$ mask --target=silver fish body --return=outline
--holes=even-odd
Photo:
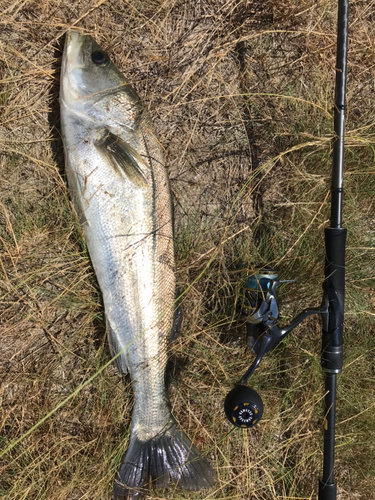
[[[144,487],[152,480],[157,487],[168,487],[170,478],[181,487],[195,490],[211,486],[215,476],[210,466],[177,425],[171,413],[165,385],[165,371],[167,360],[167,344],[173,326],[175,291],[172,213],[169,185],[163,152],[155,135],[149,118],[138,96],[107,56],[90,36],[71,31],[67,35],[62,65],[60,98],[62,131],[64,141],[68,182],[82,226],[91,259],[103,296],[109,346],[119,372],[130,372],[135,398],[129,446],[115,482],[114,499],[134,499],[142,496]]]

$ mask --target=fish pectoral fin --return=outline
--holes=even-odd
[[[113,361],[120,374],[125,374],[129,372],[126,360],[126,356],[125,352],[119,353],[121,350],[121,346],[118,340],[116,333],[112,328],[107,317],[106,320],[106,329],[109,348],[112,359],[117,355],[118,355]]]
[[[143,157],[130,145],[107,129],[101,131],[95,143],[96,147],[104,158],[114,169],[118,173],[123,172],[130,181],[139,187],[145,187],[147,183],[147,179],[144,171],[140,165],[147,167],[147,164]]]

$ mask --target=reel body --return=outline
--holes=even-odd
[[[270,267],[261,267],[258,271],[246,278],[243,288],[243,296],[241,304],[242,311],[247,317],[246,322],[248,342],[256,358],[248,370],[234,388],[228,394],[225,400],[224,409],[227,417],[231,424],[238,427],[247,428],[253,427],[261,419],[263,412],[263,403],[259,393],[244,385],[259,365],[264,355],[271,350],[304,319],[311,314],[328,314],[328,299],[324,300],[322,306],[317,308],[308,308],[302,311],[289,325],[282,327],[278,326],[279,308],[277,294],[277,286],[281,283],[288,283],[296,280],[279,280],[278,270]]]

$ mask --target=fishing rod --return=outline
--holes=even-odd
[[[336,393],[336,380],[343,367],[343,348],[342,341],[343,335],[345,276],[345,248],[347,231],[342,225],[345,113],[347,65],[349,0],[338,0],[336,79],[334,121],[335,140],[333,146],[333,166],[332,170],[330,227],[325,229],[325,278],[323,286],[323,298],[320,306],[307,308],[294,318],[288,326],[280,327],[278,323],[279,310],[277,294],[277,286],[285,281],[278,280],[278,270],[267,267],[261,267],[247,279],[244,288],[243,310],[248,312],[247,329],[252,349],[256,356],[255,360],[239,382],[228,394],[225,400],[224,409],[227,417],[232,424],[241,428],[250,428],[259,422],[263,413],[263,403],[259,394],[245,384],[260,363],[264,355],[270,351],[309,315],[316,314],[322,316],[322,338],[321,365],[325,375],[325,391],[323,474],[319,481],[318,500],[337,500],[337,486],[334,480]]]

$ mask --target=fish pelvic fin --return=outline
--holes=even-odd
[[[183,318],[183,314],[184,312],[182,304],[179,304],[177,308],[174,313],[173,326],[170,337],[170,342],[172,342],[180,335],[182,327]]]
[[[180,430],[176,421],[172,416],[172,421],[168,423],[165,429],[148,441],[142,441],[133,436],[115,480],[113,500],[140,500],[144,497],[150,484],[157,488],[168,488],[171,480],[178,486],[187,490],[199,490],[211,487],[216,479],[216,475],[208,461],[203,457],[184,432]]]

